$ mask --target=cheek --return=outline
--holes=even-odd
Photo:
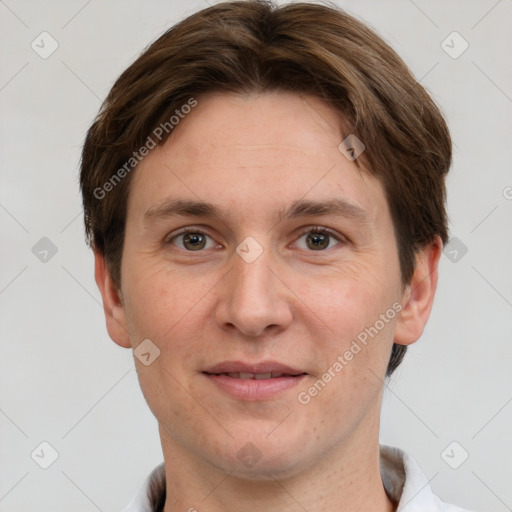
[[[130,332],[137,336],[143,336],[164,342],[172,333],[180,330],[184,324],[189,325],[191,316],[218,280],[216,276],[205,273],[199,278],[192,278],[185,268],[183,271],[170,270],[167,261],[150,258],[142,258],[138,261],[127,262],[127,268],[131,271],[126,276],[123,293],[125,300],[125,309]]]
[[[128,328],[135,348],[143,339],[149,339],[161,350],[158,357],[151,365],[146,366],[135,357],[135,361],[140,387],[148,405],[157,418],[166,418],[166,424],[193,424],[201,414],[190,396],[193,391],[188,380],[189,374],[196,364],[197,355],[201,353],[200,346],[205,340],[204,325],[201,321],[205,314],[204,304],[201,300],[216,281],[208,279],[187,279],[178,272],[170,272],[162,262],[153,262],[149,258],[145,261],[132,259],[124,284],[125,309]],[[174,400],[166,400],[171,395]]]
[[[321,407],[332,407],[342,415],[353,408],[359,408],[366,401],[375,399],[379,392],[390,355],[397,313],[393,308],[398,296],[396,292],[398,279],[394,274],[381,271],[377,267],[354,263],[345,266],[336,273],[312,287],[306,278],[299,289],[304,291],[303,302],[312,307],[310,312],[305,306],[299,315],[304,317],[308,315],[312,322],[314,317],[318,317],[326,328],[322,337],[318,331],[311,333],[322,362],[321,374],[314,376],[326,384],[325,389],[320,382],[318,387],[322,390],[316,399]]]
[[[327,276],[302,277],[296,286],[304,306],[304,315],[309,308],[310,314],[314,313],[327,329],[331,337],[346,341],[351,340],[363,329],[374,323],[392,304],[395,299],[394,286],[383,272],[374,265],[367,265],[363,263],[349,262]]]

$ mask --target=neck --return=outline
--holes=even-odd
[[[193,456],[178,445],[161,429],[162,444],[165,464],[167,497],[164,512],[229,512],[242,510],[249,512],[265,510],[284,512],[299,511],[318,512],[323,511],[350,512],[368,510],[376,512],[394,512],[396,507],[387,496],[380,476],[378,429],[374,441],[370,443],[366,437],[361,444],[353,439],[347,441],[348,448],[334,449],[308,468],[291,476],[277,477],[269,472],[266,479],[253,480],[224,472]]]

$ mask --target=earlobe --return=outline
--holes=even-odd
[[[95,279],[102,296],[104,310],[107,330],[112,340],[121,347],[127,348],[131,348],[131,342],[127,328],[124,306],[121,299],[119,289],[118,291],[112,279],[106,263],[105,257],[98,251],[94,249],[95,267]]]
[[[442,248],[442,240],[436,235],[434,241],[423,248],[416,256],[416,263],[414,273],[410,284],[406,287],[402,299],[402,308],[396,324],[394,343],[401,345],[408,345],[417,341],[422,334],[432,308],[438,279],[438,266]]]

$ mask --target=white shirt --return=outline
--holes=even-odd
[[[386,492],[394,502],[398,502],[397,511],[402,512],[470,512],[454,505],[446,504],[433,494],[427,479],[413,458],[408,455],[400,449],[384,445],[380,445],[380,457],[381,475]],[[142,487],[130,503],[122,512],[153,512],[148,495],[149,485],[151,481],[165,482],[165,470],[163,462],[154,469],[146,479]]]

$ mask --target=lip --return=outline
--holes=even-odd
[[[209,381],[222,391],[235,398],[246,401],[259,401],[271,399],[299,384],[307,374],[303,371],[275,361],[266,361],[258,363],[246,363],[239,361],[226,361],[215,365],[202,372]],[[247,378],[243,379],[226,375],[238,373],[251,374],[277,374],[282,376],[266,378]]]
[[[205,370],[205,373],[213,374],[228,373],[253,373],[257,374],[270,373],[279,373],[289,375],[299,375],[305,373],[303,370],[298,369],[273,361],[265,361],[258,363],[246,363],[239,361],[226,361],[215,365]]]

